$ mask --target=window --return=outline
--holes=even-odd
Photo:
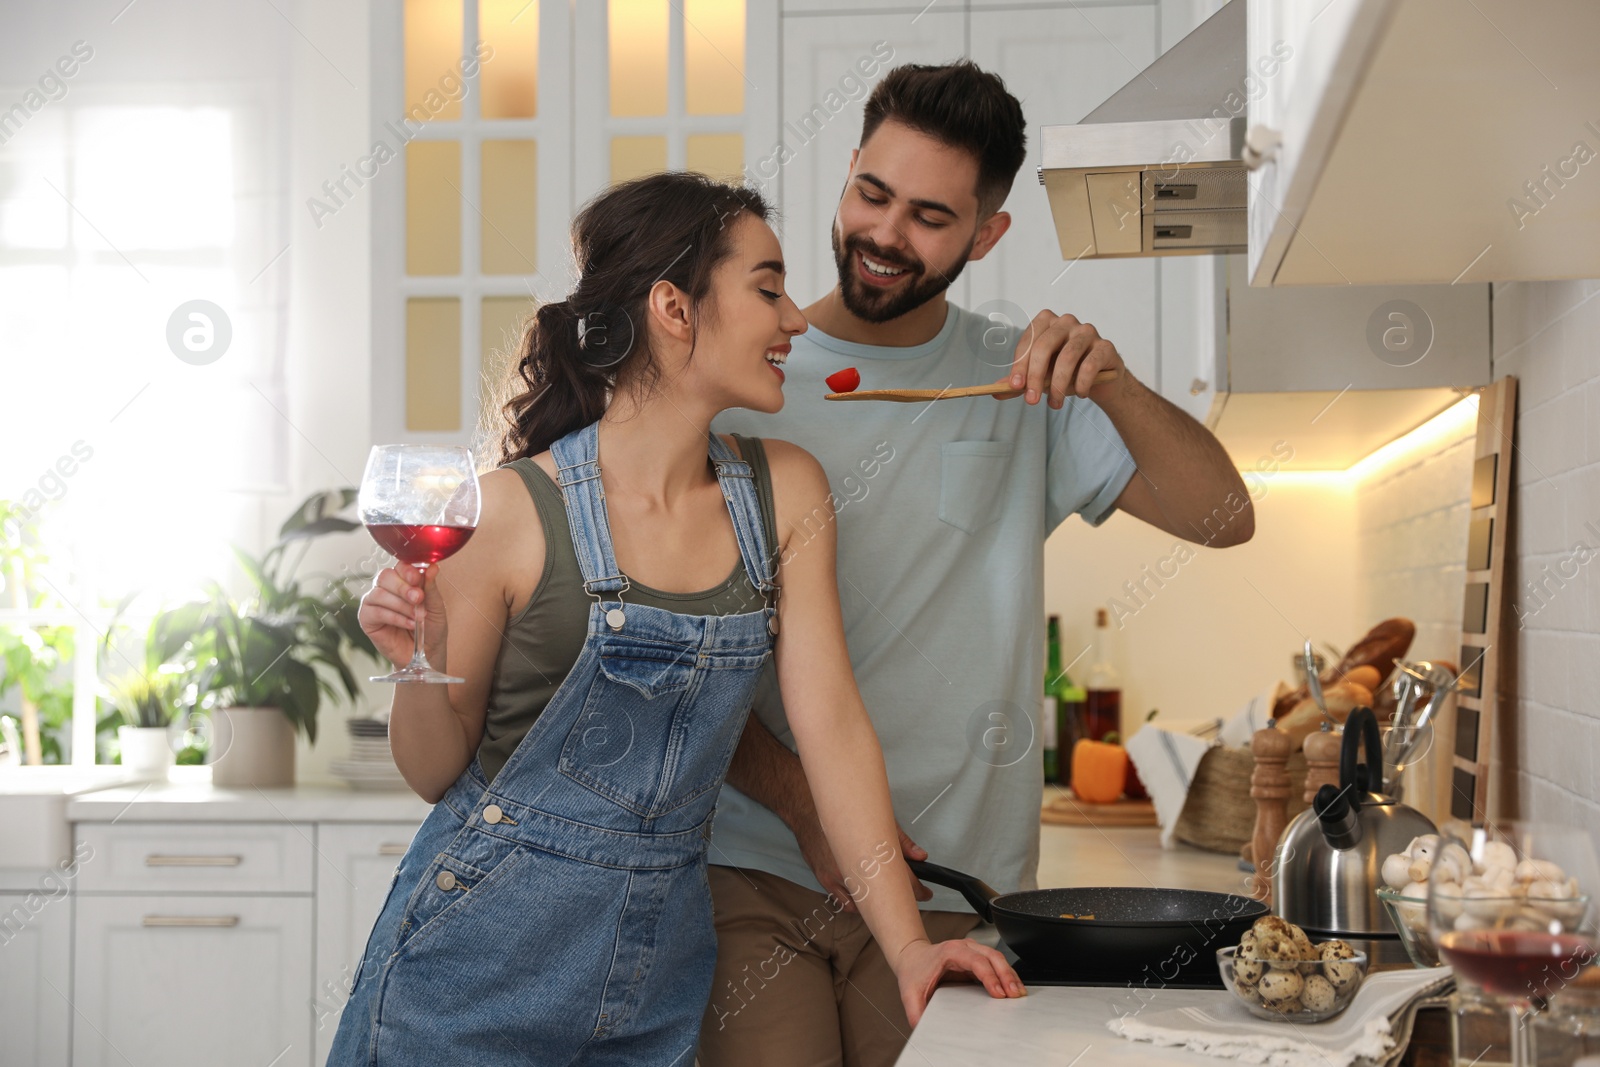
[[[53,681],[59,695],[71,687],[72,726],[45,740],[51,761],[95,762],[96,643],[117,599],[136,589],[155,599],[186,594],[201,580],[232,566],[228,543],[251,540],[261,495],[287,491],[282,274],[273,267],[286,248],[284,207],[271,161],[279,158],[270,111],[244,89],[190,85],[118,90],[83,84],[6,132],[0,147],[0,348],[5,380],[0,496],[12,502],[0,539],[9,571],[0,590],[0,625],[15,642],[52,625],[73,629],[77,655],[65,657]],[[16,555],[26,536],[27,548],[50,561],[25,580]],[[0,712],[18,716],[21,696],[14,688],[0,699]],[[137,665],[112,663],[109,674],[132,672]]]

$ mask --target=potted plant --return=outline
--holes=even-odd
[[[128,675],[115,684],[110,693],[111,704],[124,722],[116,728],[122,766],[141,778],[160,779],[166,777],[167,769],[175,761],[169,728],[173,720],[181,693],[180,679],[174,673],[151,670],[145,673]]]
[[[253,589],[238,602],[216,581],[206,583],[206,597],[162,612],[152,621],[147,641],[151,656],[180,670],[191,689],[185,696],[196,712],[209,712],[211,723],[210,759],[214,784],[235,787],[292,785],[296,731],[315,744],[322,697],[355,699],[359,689],[348,659],[353,652],[380,659],[356,618],[360,597],[351,587],[371,580],[368,573],[319,576],[313,583],[294,577],[313,538],[361,528],[361,524],[335,515],[354,501],[358,491],[347,488],[312,495],[284,522],[276,542],[259,559],[235,547],[235,554]],[[287,563],[291,548],[299,547],[293,563]]]

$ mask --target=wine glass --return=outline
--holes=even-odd
[[[469,540],[479,520],[480,490],[472,456],[466,447],[408,444],[373,446],[358,495],[359,516],[374,540],[401,563],[413,565],[421,571],[458,551]],[[416,621],[413,657],[404,668],[369,680],[380,682],[460,683],[465,680],[434,670],[423,653],[423,620]]]
[[[1596,958],[1597,932],[1592,896],[1600,876],[1592,841],[1582,829],[1541,822],[1507,822],[1478,827],[1442,840],[1428,878],[1428,928],[1444,960],[1458,973],[1508,1005],[1515,1067],[1532,1067],[1531,1017],[1546,1007],[1548,1000]]]

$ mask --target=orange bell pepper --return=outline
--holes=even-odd
[[[1091,803],[1113,803],[1123,794],[1129,760],[1126,752],[1120,744],[1085,739],[1078,740],[1074,746],[1071,759],[1071,787],[1078,798]]]

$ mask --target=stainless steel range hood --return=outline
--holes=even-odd
[[[1246,172],[1242,161],[1248,101],[1245,0],[1232,0],[1076,125],[1043,127],[1039,180],[1046,188],[1064,259],[1243,252],[1246,245]]]

